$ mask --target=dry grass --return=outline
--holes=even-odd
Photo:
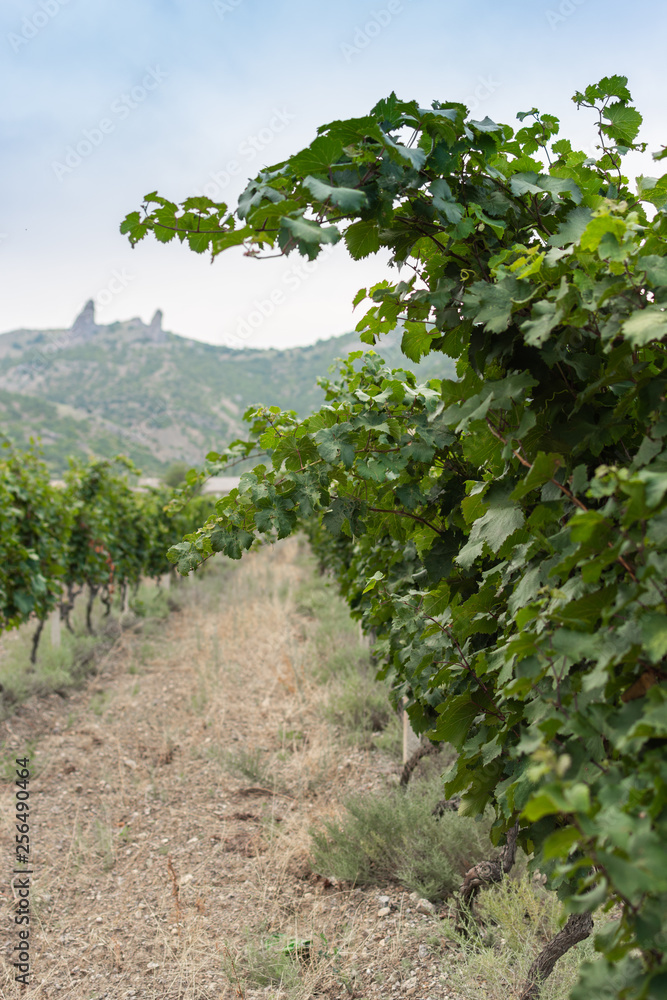
[[[416,912],[415,901],[403,887],[362,888],[313,875],[309,862],[311,827],[344,816],[343,800],[352,793],[395,789],[400,768],[391,739],[382,751],[366,730],[354,745],[346,719],[324,718],[330,689],[319,681],[332,670],[320,620],[302,606],[312,570],[298,539],[251,555],[225,572],[213,569],[177,588],[181,607],[152,638],[124,633],[98,675],[68,697],[33,698],[0,725],[5,778],[0,785],[0,853],[8,860],[13,852],[11,761],[28,751],[33,759],[31,831],[35,869],[32,898],[32,984],[21,991],[14,982],[9,943],[0,956],[0,992],[4,998],[95,1000],[221,1000],[267,998],[429,996],[476,997],[482,993],[448,985],[457,969],[476,976],[461,942],[451,937],[446,920]],[[355,625],[336,617],[336,645],[361,662],[365,652]],[[6,878],[1,912],[9,927],[14,913]],[[484,991],[485,1000],[504,1000],[513,994],[502,984]],[[491,947],[498,966],[503,947],[499,936]],[[531,947],[539,947],[539,927]]]

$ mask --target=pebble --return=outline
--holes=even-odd
[[[378,917],[383,917],[388,916],[391,912],[391,911],[390,907],[386,906],[384,906],[378,910]]]
[[[418,900],[415,908],[417,912],[428,915],[433,915],[435,912],[435,906],[428,900],[423,898]]]

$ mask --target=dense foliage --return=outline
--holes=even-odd
[[[86,585],[88,594],[88,626],[93,601],[98,592],[108,608],[114,591],[136,586],[142,576],[157,578],[172,568],[165,554],[169,545],[207,517],[214,507],[211,498],[197,497],[175,517],[164,511],[175,492],[165,487],[137,493],[127,476],[138,472],[127,459],[93,461],[87,464],[72,463],[63,485],[51,484],[47,467],[34,450],[16,450],[6,441],[0,456],[0,630],[13,628],[34,618],[40,623],[58,606],[67,623],[74,598]]]
[[[396,698],[406,696],[414,729],[455,745],[459,756],[446,779],[447,795],[460,794],[466,815],[494,806],[496,841],[519,820],[521,842],[573,913],[618,905],[618,915],[595,939],[602,960],[584,967],[573,997],[663,998],[667,993],[667,447],[665,336],[667,332],[667,177],[639,177],[635,194],[621,170],[622,157],[635,143],[641,121],[622,77],[612,77],[575,95],[574,102],[597,116],[598,155],[590,158],[558,136],[558,120],[535,109],[519,115],[521,128],[467,119],[463,105],[437,102],[428,110],[390,95],[366,117],[323,125],[310,146],[250,181],[234,213],[204,198],[191,198],[180,207],[153,193],[122,225],[134,244],[150,231],[163,243],[176,236],[198,252],[242,245],[251,256],[269,246],[315,258],[323,245],[343,240],[356,260],[385,247],[406,276],[359,293],[373,302],[357,328],[369,345],[402,321],[404,352],[411,361],[437,350],[456,360],[458,378],[417,385],[411,372],[387,369],[379,356],[351,357],[338,381],[327,383],[327,404],[304,421],[272,407],[249,412],[250,436],[209,459],[218,470],[239,456],[263,453],[264,459],[217,508],[216,516],[170,550],[182,573],[217,551],[237,559],[258,538],[282,538],[306,523],[322,560],[335,569],[353,608],[379,636],[378,647]]]
[[[5,442],[0,457],[0,508],[2,515],[0,526],[0,627],[4,629],[15,627],[25,621],[33,614],[42,620],[54,606],[55,596],[60,590],[65,556],[65,537],[71,530],[71,520],[67,508],[55,502],[48,471],[33,450],[17,453]]]

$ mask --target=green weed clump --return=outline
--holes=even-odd
[[[313,933],[313,937],[305,939],[278,932],[266,934],[266,923],[255,938],[247,931],[245,945],[237,949],[234,958],[226,945],[223,949],[222,963],[224,972],[238,996],[245,995],[243,987],[256,988],[277,987],[276,993],[270,995],[298,998],[334,995],[331,988],[344,986],[348,994],[354,996],[351,980],[342,970],[339,948],[331,944],[323,932]]]
[[[561,928],[565,919],[562,905],[554,893],[547,892],[525,872],[517,878],[509,877],[499,884],[480,892],[476,906],[476,919],[465,936],[458,934],[451,925],[441,925],[460,950],[457,962],[449,965],[449,989],[459,990],[470,1000],[486,1000],[516,995],[526,981],[528,971],[534,960],[546,944]],[[597,957],[591,939],[577,945],[558,960],[553,973],[541,988],[540,1000],[566,1000],[578,977],[578,970],[583,960],[593,960]]]
[[[245,778],[258,785],[272,784],[270,765],[263,751],[256,748],[248,750],[242,747],[235,751],[222,749],[216,746],[209,750],[209,755],[218,761],[222,767],[238,777]]]
[[[143,619],[145,623],[143,631],[148,633],[159,628],[160,624],[175,610],[179,610],[180,604],[173,594],[162,586],[156,586],[148,584],[142,584],[138,589],[137,593],[130,597],[129,608],[138,618]]]
[[[281,986],[288,992],[298,984],[301,978],[301,971],[299,967],[299,954],[285,935],[273,934],[255,941],[249,938],[243,951],[234,960],[228,951],[223,958],[223,970],[229,980],[234,986],[238,986],[240,979],[249,987]],[[304,949],[307,958],[308,949]]]
[[[432,808],[442,796],[442,781],[436,776],[411,784],[405,791],[398,788],[378,794],[351,797],[345,801],[345,815],[339,821],[327,820],[321,829],[311,831],[313,868],[319,873],[362,885],[397,883],[433,901],[443,899],[460,885],[462,876],[469,867],[489,856],[489,821],[476,821],[447,811],[439,820],[432,815]]]

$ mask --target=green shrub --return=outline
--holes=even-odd
[[[234,961],[228,952],[223,959],[223,969],[229,980],[234,986],[238,986],[239,979],[249,986],[260,987],[279,985],[287,988],[295,986],[300,981],[299,950],[289,946],[296,944],[284,935],[273,934],[256,942],[249,938],[242,952]]]
[[[317,872],[362,885],[397,883],[433,901],[444,898],[460,885],[462,876],[468,868],[489,855],[488,836],[489,824],[486,820],[478,821],[447,812],[437,821],[432,814],[433,805],[442,797],[442,782],[438,776],[411,784],[405,791],[399,788],[386,792],[352,797],[345,802],[346,813],[340,821],[327,820],[321,829],[311,831],[313,866]]]
[[[449,967],[448,983],[451,989],[461,993],[469,1000],[500,1000],[517,995],[525,982],[531,964],[547,942],[558,932],[564,921],[563,906],[554,893],[548,892],[525,873],[518,878],[510,878],[480,893],[476,907],[478,918],[465,937],[456,933],[449,924],[449,934],[460,950],[460,959]],[[593,943],[589,940],[580,943],[559,960],[552,975],[542,986],[539,1000],[566,1000],[577,978],[582,961],[596,958]]]

